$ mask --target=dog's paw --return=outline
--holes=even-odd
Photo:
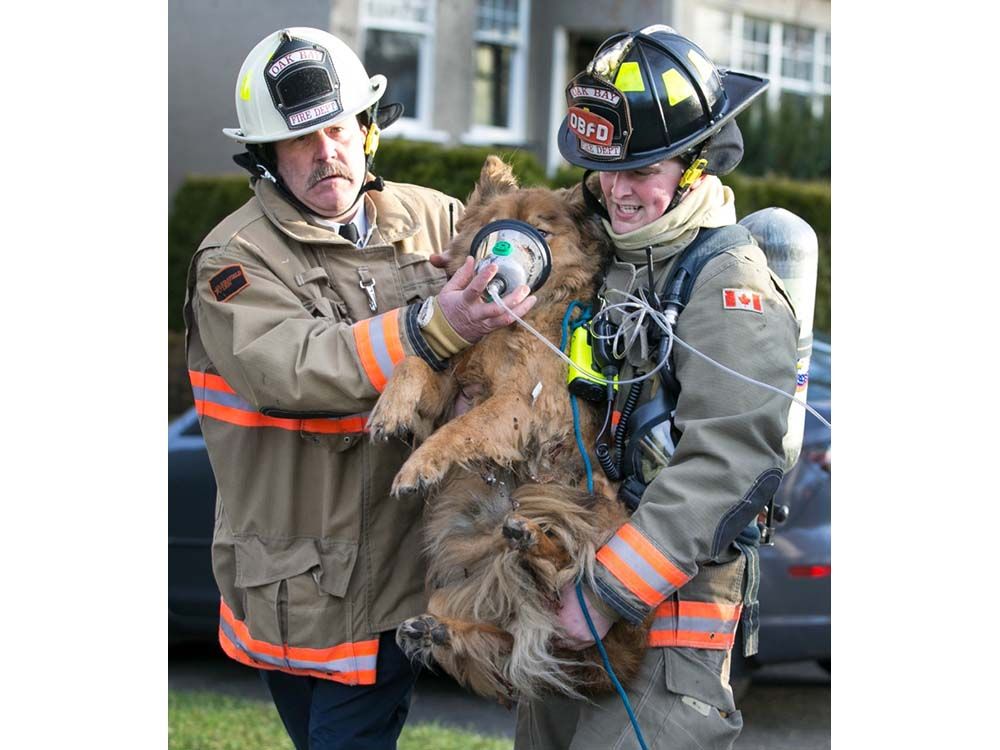
[[[384,393],[374,407],[368,421],[368,427],[370,439],[373,443],[385,443],[393,436],[405,440],[413,433],[413,421],[415,416],[412,403],[406,408],[397,407],[394,400],[386,399]]]
[[[418,492],[425,492],[438,484],[443,478],[447,469],[447,465],[442,465],[438,462],[423,460],[418,451],[404,464],[394,479],[390,492],[397,497]]]
[[[508,515],[503,522],[501,532],[511,549],[523,551],[533,547],[538,541],[537,535],[538,531],[534,524],[520,516]]]
[[[450,643],[451,637],[447,626],[439,622],[433,615],[425,614],[405,620],[397,629],[397,641],[407,654],[411,655],[428,650],[433,646],[446,646]]]

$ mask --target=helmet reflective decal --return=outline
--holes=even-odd
[[[252,68],[246,72],[240,87],[240,96],[242,100],[247,101],[251,100],[251,79],[253,72]]]
[[[672,68],[662,74],[662,78],[668,98],[668,102],[670,106],[674,106],[695,94],[694,90],[687,78],[676,69]]]
[[[645,88],[638,62],[631,61],[629,62],[623,62],[620,66],[614,84],[616,88],[623,92],[640,92],[645,91]]]
[[[274,104],[290,129],[303,128],[316,122],[332,119],[343,111],[340,98],[340,81],[325,49],[302,39],[286,36],[267,62],[265,79]]]

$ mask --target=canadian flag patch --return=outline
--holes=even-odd
[[[728,288],[723,290],[723,308],[729,310],[746,310],[763,314],[762,297],[760,293],[751,291],[744,289],[734,289]]]

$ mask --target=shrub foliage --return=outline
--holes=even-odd
[[[543,168],[534,156],[524,151],[503,151],[488,147],[443,147],[439,145],[400,140],[385,140],[380,148],[376,164],[378,171],[385,179],[431,187],[464,201],[472,190],[487,154],[498,153],[511,165],[523,186],[567,187],[579,181],[583,171],[577,168],[562,168],[550,179],[546,179]],[[182,313],[187,271],[191,257],[201,241],[216,224],[251,197],[247,175],[190,176],[175,195],[168,226],[168,278],[169,326],[172,331],[184,331]],[[816,230],[820,246],[820,261],[815,324],[817,330],[830,332],[830,187],[828,182],[808,182],[781,177],[761,177],[747,176],[738,172],[723,179],[733,188],[737,199],[737,210],[740,217],[767,206],[780,206],[800,216]],[[177,413],[172,403],[170,413]]]

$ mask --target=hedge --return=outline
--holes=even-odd
[[[381,145],[376,162],[379,174],[389,180],[418,184],[437,189],[462,200],[470,193],[487,155],[496,152],[509,163],[524,186],[566,187],[579,181],[582,171],[576,168],[560,168],[551,180],[546,179],[542,166],[532,154],[522,151],[505,151],[488,147],[451,147],[401,140],[386,140]],[[183,331],[182,311],[187,270],[192,254],[200,242],[216,223],[241,205],[252,195],[245,175],[190,176],[176,192],[168,224],[168,276],[169,328],[174,331]],[[815,322],[816,330],[830,332],[830,185],[825,182],[803,182],[780,177],[749,177],[738,174],[726,176],[725,181],[735,190],[739,217],[768,206],[784,207],[803,218],[816,230],[820,245],[820,263]]]

